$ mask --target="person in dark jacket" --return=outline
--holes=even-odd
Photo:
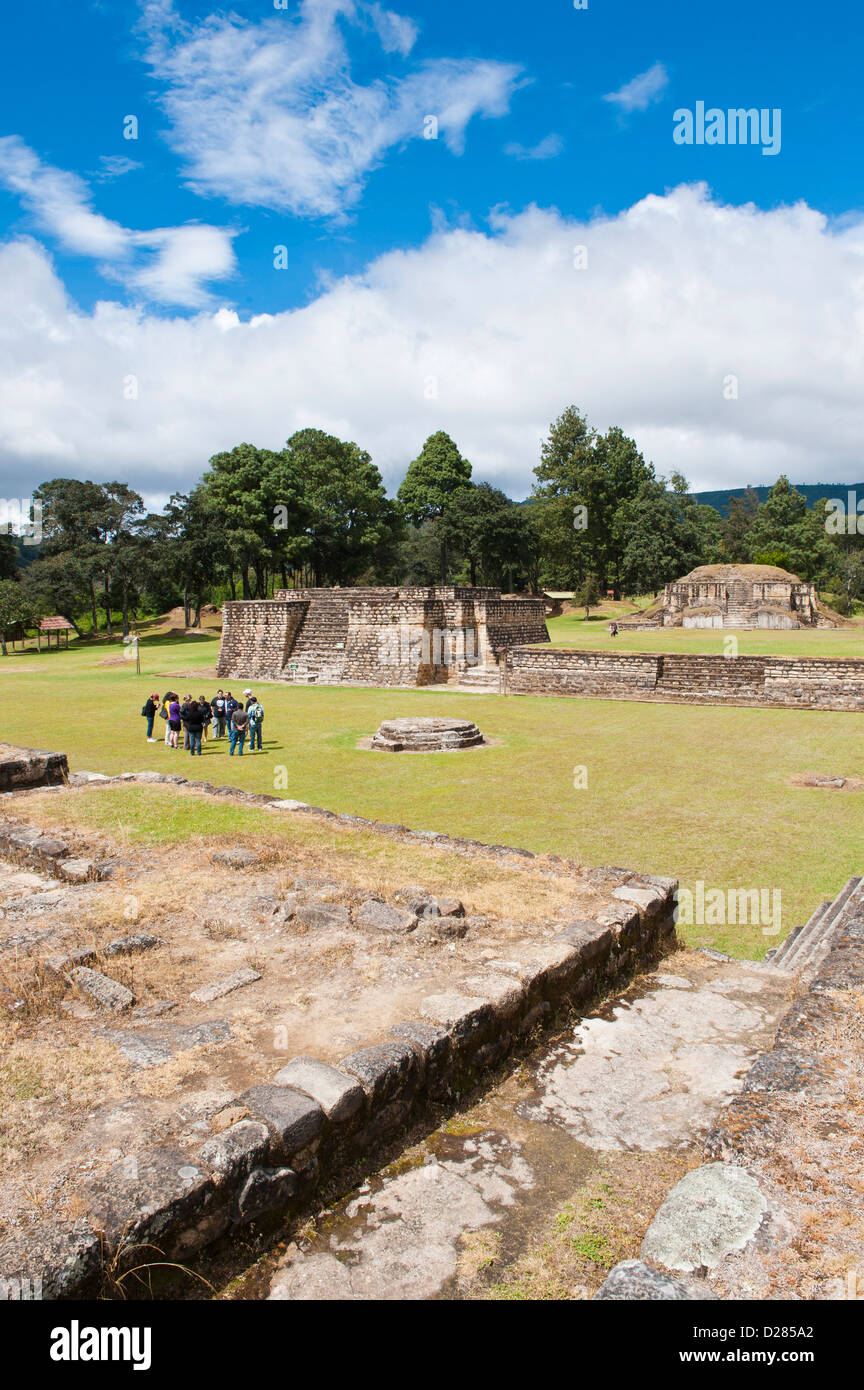
[[[149,695],[142,710],[142,715],[147,719],[147,728],[146,737],[148,742],[154,743],[157,741],[152,737],[153,731],[154,720],[159,708],[159,697],[158,693]]]
[[[184,738],[184,742],[183,746],[185,751],[189,749],[189,739],[188,732],[186,728],[186,717],[192,702],[192,697],[187,694],[183,699],[181,705],[181,720],[183,724]]]
[[[183,723],[191,756],[197,754],[201,756],[201,746],[204,717],[197,701],[193,700],[184,707]]]
[[[243,749],[249,722],[249,718],[244,709],[235,702],[235,706],[229,722],[229,755],[233,756],[235,748],[239,746],[239,756],[243,756]]]
[[[199,710],[202,712],[203,721],[202,732],[202,742],[206,743],[208,739],[208,732],[212,715],[212,708],[205,696],[199,696],[198,701]]]

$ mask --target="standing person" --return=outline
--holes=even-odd
[[[239,702],[235,700],[230,690],[226,694],[225,702],[226,720],[227,718],[230,734],[230,723],[231,717],[235,709],[239,707]]]
[[[171,732],[170,723],[170,711],[169,709],[171,701],[177,698],[176,694],[171,691],[167,691],[163,697],[162,706],[159,716],[165,720],[165,745],[170,747],[170,736]]]
[[[254,751],[256,744],[256,738],[259,751],[263,751],[261,727],[264,715],[263,707],[253,695],[251,701],[247,702],[246,710],[249,720],[250,738],[249,751]]]
[[[248,713],[251,704],[255,703],[255,698],[251,688],[247,688],[243,691],[243,695],[245,698],[245,708]]]
[[[159,695],[157,693],[149,695],[142,709],[141,714],[147,719],[147,728],[146,737],[148,742],[153,743],[157,741],[152,737],[154,721],[159,705]]]
[[[192,702],[192,697],[187,694],[183,699],[180,712],[183,725],[184,735],[184,741],[183,745],[185,751],[189,749],[189,737],[186,725],[186,717]]]
[[[229,738],[230,742],[229,755],[233,756],[235,747],[239,745],[239,756],[242,757],[244,744],[249,721],[249,717],[243,708],[236,703],[229,722]]]
[[[203,713],[197,701],[192,700],[186,708],[186,713],[183,720],[188,742],[190,756],[201,755],[202,734],[204,721]]]
[[[226,727],[226,702],[224,693],[220,688],[213,700],[211,705],[213,717],[212,726],[214,737],[221,738],[225,735]]]
[[[203,722],[202,729],[202,741],[207,743],[208,731],[212,715],[212,709],[210,704],[203,695],[198,698],[198,703],[199,709],[202,713]]]
[[[178,747],[178,736],[182,726],[180,704],[176,696],[170,700],[168,708],[168,714],[169,746],[175,749]]]

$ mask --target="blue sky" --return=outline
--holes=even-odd
[[[600,426],[621,422],[663,473],[677,467],[702,488],[770,481],[784,468],[803,482],[860,478],[861,193],[860,8],[851,4],[638,4],[630,0],[541,0],[541,4],[355,3],[351,0],[238,0],[229,8],[172,0],[45,2],[4,12],[0,137],[0,284],[9,292],[0,319],[0,486],[8,492],[60,473],[125,476],[154,498],[195,481],[211,452],[247,438],[272,447],[307,422],[359,439],[394,483],[431,429],[449,428],[482,475],[524,496],[547,422],[573,400]],[[697,107],[780,109],[781,146],[675,144],[672,113]],[[138,139],[124,139],[124,117],[137,118]],[[422,138],[429,115],[439,120],[438,139]],[[585,245],[588,265],[575,270],[572,248]],[[274,247],[285,246],[285,268],[274,269]]]

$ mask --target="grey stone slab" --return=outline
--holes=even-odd
[[[265,1122],[277,1133],[288,1156],[306,1149],[317,1140],[325,1124],[325,1112],[316,1100],[292,1087],[274,1084],[261,1084],[247,1090],[239,1098],[240,1103],[246,1106],[252,1116]]]
[[[86,966],[74,967],[70,972],[69,978],[79,992],[85,995],[101,1009],[115,1013],[122,1012],[130,1008],[135,1002],[135,997],[131,990],[114,980]]]
[[[415,1052],[408,1042],[396,1041],[355,1051],[340,1061],[339,1065],[341,1069],[358,1078],[373,1106],[379,1106],[395,1099],[410,1096],[416,1088],[420,1077],[420,1070]]]
[[[587,965],[592,964],[610,951],[613,941],[613,930],[592,920],[570,922],[558,935],[559,939],[576,948],[582,961]]]
[[[268,1168],[258,1167],[251,1172],[238,1195],[235,1210],[235,1218],[240,1221],[250,1221],[287,1204],[296,1193],[299,1185],[297,1174],[289,1167]]]
[[[249,1120],[241,1120],[223,1132],[214,1136],[203,1143],[200,1152],[203,1161],[213,1170],[223,1176],[232,1176],[249,1171],[266,1160],[270,1145],[270,1134],[266,1124]]]
[[[413,912],[387,904],[377,900],[368,900],[360,906],[356,916],[357,925],[364,929],[402,935],[412,932],[417,927],[417,917]]]
[[[234,869],[243,869],[252,867],[260,863],[260,856],[254,851],[244,847],[234,847],[212,852],[210,856],[211,862]]]
[[[292,917],[294,921],[311,930],[324,930],[336,928],[347,928],[350,924],[348,909],[345,905],[336,903],[315,903],[298,906],[293,912]]]
[[[458,1047],[481,1037],[495,1022],[494,1009],[487,999],[480,996],[468,996],[453,991],[425,997],[419,1010],[425,1019],[444,1028]]]
[[[256,982],[261,979],[261,973],[248,967],[243,967],[232,973],[194,991],[190,994],[190,998],[199,1003],[209,1003],[230,993],[239,988]]]
[[[211,1045],[227,1040],[230,1036],[230,1022],[226,1019],[216,1019],[190,1025],[166,1024],[147,1029],[103,1029],[100,1034],[120,1047],[126,1057],[138,1067],[156,1066],[169,1059],[177,1053],[194,1047]],[[175,1006],[169,1001],[157,1001],[151,1008],[164,1012]]]
[[[142,1252],[135,1245],[152,1244],[161,1254],[150,1253],[153,1258],[176,1258],[193,1252],[220,1234],[228,1226],[228,1216],[220,1211],[214,1201],[215,1187],[211,1175],[181,1148],[168,1144],[128,1155],[116,1163],[104,1174],[84,1184],[83,1191],[91,1224],[103,1231],[110,1247],[124,1246],[139,1263]]]
[[[707,1285],[695,1289],[659,1271],[652,1269],[641,1260],[628,1260],[619,1263],[611,1270],[603,1284],[594,1296],[594,1300],[607,1301],[677,1301],[716,1300],[716,1296]]]
[[[715,1269],[727,1255],[743,1250],[755,1237],[768,1211],[768,1204],[756,1178],[744,1169],[730,1164],[712,1163],[689,1172],[674,1187],[657,1213],[643,1241],[641,1252],[643,1258],[671,1270],[687,1272]]]
[[[0,1278],[11,1280],[41,1281],[41,1298],[54,1300],[67,1299],[95,1293],[102,1267],[102,1244],[98,1235],[85,1220],[70,1223],[49,1221],[28,1226],[0,1243]]]
[[[288,1062],[273,1078],[274,1084],[291,1086],[303,1092],[319,1103],[331,1123],[342,1123],[351,1119],[361,1108],[364,1102],[364,1090],[356,1080],[333,1067],[302,1054]]]
[[[159,945],[164,944],[162,939],[152,933],[140,932],[112,940],[102,951],[103,956],[110,957],[129,954],[139,951],[151,949]]]
[[[511,1020],[520,1013],[527,1003],[527,995],[519,982],[510,976],[500,973],[490,972],[486,974],[479,974],[464,981],[463,986],[469,995],[484,998],[492,1005],[496,1012],[506,1020]]]

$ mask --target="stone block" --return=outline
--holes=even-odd
[[[338,1067],[359,1080],[368,1098],[370,1107],[377,1109],[394,1100],[411,1099],[420,1081],[421,1071],[417,1055],[408,1042],[394,1041],[356,1051],[341,1060]]]
[[[286,1205],[297,1192],[299,1184],[297,1174],[288,1167],[269,1168],[257,1167],[250,1173],[237,1197],[234,1214],[237,1221],[250,1221]]]
[[[261,973],[248,967],[243,967],[191,993],[189,998],[199,1003],[209,1003],[232,992],[237,989],[261,979]]]
[[[612,929],[590,920],[571,922],[558,934],[557,939],[575,948],[578,952],[582,963],[587,966],[593,964],[607,956],[612,947],[614,938]]]
[[[474,976],[463,982],[466,992],[473,996],[484,998],[492,1005],[498,1015],[509,1024],[527,1007],[527,995],[520,983],[508,975],[491,972],[487,974]]]
[[[330,1122],[334,1124],[346,1123],[360,1111],[364,1102],[364,1090],[356,1080],[340,1071],[311,1057],[301,1055],[288,1062],[273,1078],[274,1084],[290,1086],[305,1093],[319,1104]]]
[[[356,916],[356,924],[364,929],[400,935],[408,934],[417,928],[418,919],[414,913],[400,908],[394,907],[377,900],[368,900],[360,906]]]
[[[672,1189],[653,1220],[642,1243],[641,1257],[668,1269],[685,1272],[715,1269],[727,1255],[744,1250],[755,1238],[768,1211],[768,1203],[755,1176],[740,1167],[722,1163],[711,1163],[689,1172]]]
[[[120,956],[144,950],[148,950],[164,943],[162,939],[154,934],[146,932],[138,932],[125,937],[114,939],[103,949],[102,954],[106,957]]]
[[[292,920],[304,928],[310,930],[324,930],[338,928],[347,928],[350,924],[348,908],[344,904],[334,903],[313,903],[296,907],[292,914]]]
[[[696,1287],[688,1285],[648,1266],[642,1260],[627,1260],[619,1263],[611,1270],[603,1284],[594,1296],[594,1300],[607,1301],[673,1301],[716,1300],[716,1296],[703,1281]]]
[[[429,996],[422,1001],[420,1011],[424,1018],[446,1030],[456,1052],[462,1055],[482,1045],[496,1028],[496,1016],[493,1007],[485,998],[478,996],[468,996],[453,992]]]
[[[69,978],[79,992],[85,995],[101,1009],[114,1013],[122,1012],[130,1008],[135,1002],[135,997],[131,990],[101,973],[85,966],[79,966],[70,971]]]
[[[266,1083],[249,1088],[238,1099],[248,1109],[251,1117],[264,1121],[278,1136],[287,1157],[301,1153],[311,1148],[318,1139],[325,1124],[325,1112],[319,1103],[311,1097],[289,1086]]]
[[[232,1125],[227,1129],[207,1140],[200,1148],[201,1158],[213,1171],[223,1177],[232,1177],[249,1172],[252,1168],[261,1164],[268,1156],[270,1144],[270,1134],[266,1124],[245,1119]]]
[[[164,1145],[120,1159],[104,1174],[85,1183],[83,1193],[89,1209],[89,1219],[94,1228],[103,1232],[109,1247],[116,1251],[120,1245],[129,1250],[136,1263],[141,1263],[142,1253],[133,1246],[150,1243],[162,1254],[152,1256],[174,1258],[193,1252],[218,1236],[228,1227],[228,1217],[217,1201],[213,1178],[183,1150],[171,1145]]]

